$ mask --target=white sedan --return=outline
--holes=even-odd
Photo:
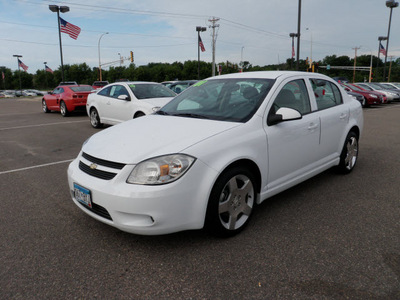
[[[105,124],[113,125],[125,121],[152,113],[156,111],[170,101],[176,94],[172,91],[161,84],[152,82],[118,82],[107,86],[90,94],[87,100],[86,109],[90,119],[91,124],[94,128],[98,128]]]
[[[231,236],[241,231],[248,223],[257,205],[268,198],[334,166],[343,173],[350,173],[357,162],[358,152],[358,143],[363,127],[363,115],[360,103],[352,98],[331,78],[315,73],[291,72],[248,72],[215,77],[200,81],[152,115],[122,123],[94,135],[85,142],[78,156],[68,167],[68,181],[73,201],[79,208],[93,218],[127,232],[147,235],[164,234],[185,230],[207,228],[213,233],[222,236]]]

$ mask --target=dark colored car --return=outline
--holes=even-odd
[[[103,87],[109,84],[109,82],[107,81],[94,81],[92,85],[93,89],[98,89]]]
[[[384,94],[374,91],[368,91],[352,84],[347,83],[349,84],[342,84],[343,88],[348,92],[358,93],[364,97],[364,102],[362,102],[362,107],[367,107],[371,105],[385,103],[387,102],[386,96]]]
[[[43,112],[47,113],[51,111],[60,111],[63,117],[68,116],[69,113],[76,110],[80,110],[85,111],[86,107],[87,98],[93,89],[91,85],[66,85],[62,86],[59,86],[52,91],[45,95],[42,99],[42,108]]]

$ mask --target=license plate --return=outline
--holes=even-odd
[[[89,190],[78,185],[74,183],[74,196],[76,200],[89,207],[92,208],[91,194]]]

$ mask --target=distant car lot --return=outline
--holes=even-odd
[[[73,115],[69,118],[60,118],[60,114],[42,114],[40,99],[0,99],[0,230],[2,234],[0,241],[0,288],[2,296],[7,299],[24,298],[92,298],[95,294],[99,298],[203,298],[304,299],[339,298],[362,299],[398,299],[400,294],[400,208],[396,181],[400,167],[400,117],[400,104],[396,103],[364,109],[365,125],[363,135],[360,140],[360,154],[358,164],[351,177],[338,176],[328,171],[275,197],[260,206],[251,223],[243,234],[230,239],[218,240],[197,231],[190,231],[162,237],[145,237],[126,234],[92,219],[78,210],[71,200],[66,182],[66,172],[69,161],[76,157],[84,141],[98,130],[92,128],[85,113]]]

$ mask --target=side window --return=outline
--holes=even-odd
[[[342,97],[340,91],[336,85],[328,81],[319,79],[311,79],[311,84],[313,89],[317,104],[318,110],[321,110],[338,105],[342,103]]]
[[[98,95],[105,96],[109,96],[110,91],[111,87],[106,87],[108,88],[105,88],[98,92]]]
[[[113,85],[115,86],[111,86],[110,93],[110,97],[117,98],[121,95],[125,95],[129,96],[129,94],[125,87],[124,87],[120,85]]]
[[[295,80],[286,84],[279,93],[274,101],[273,109],[276,111],[281,107],[285,107],[294,109],[298,111],[303,115],[311,112],[311,109],[309,97],[305,83],[303,80]]]

